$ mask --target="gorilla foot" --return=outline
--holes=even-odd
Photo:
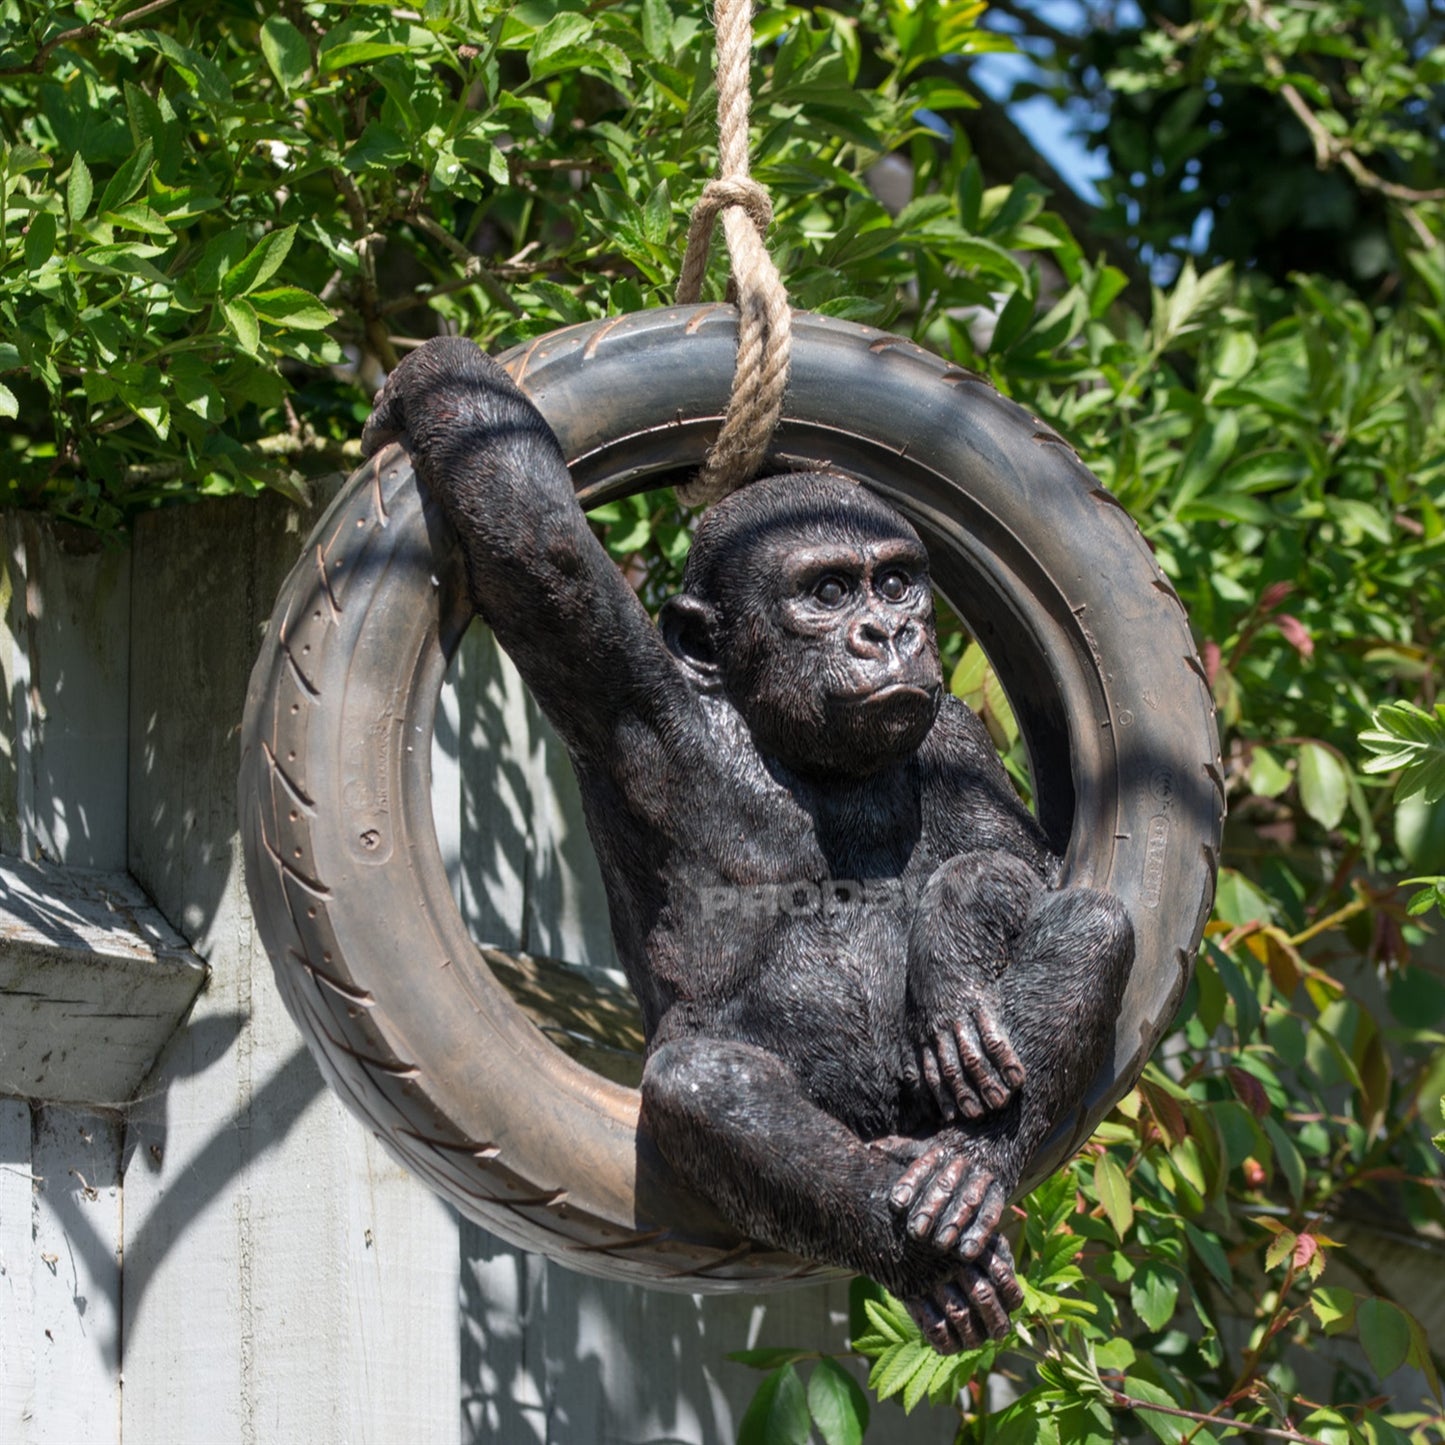
[[[987,1339],[1002,1340],[1009,1332],[1009,1312],[1023,1303],[1023,1291],[1017,1280],[1011,1249],[1002,1235],[995,1234],[976,1262],[964,1265],[953,1277],[944,1279],[924,1293],[906,1298],[903,1302],[926,1340],[942,1355],[979,1348]]]

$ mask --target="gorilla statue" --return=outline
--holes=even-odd
[[[1114,1023],[1133,956],[1133,928],[1120,902],[1094,890],[1053,888],[1059,862],[1015,793],[979,719],[942,687],[926,552],[914,530],[890,507],[845,477],[813,472],[756,481],[714,506],[699,523],[679,594],[654,623],[590,531],[548,424],[498,365],[468,341],[443,337],[412,353],[388,379],[363,436],[367,455],[399,438],[462,541],[472,600],[569,749],[607,891],[614,939],[641,1008],[648,1047],[642,1090],[643,1120],[673,1170],[740,1230],[771,1245],[867,1274],[904,1299],[926,1337],[944,1353],[1002,1336],[1022,1293],[999,1221],[1033,1153],[1112,1051]]]

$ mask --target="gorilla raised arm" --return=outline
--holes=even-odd
[[[664,606],[657,629],[586,526],[552,432],[504,372],[469,343],[447,338],[414,352],[387,381],[364,437],[366,453],[399,436],[462,539],[473,603],[511,656],[571,753],[609,899],[613,936],[642,1009],[649,1050],[642,1087],[644,1120],[673,1169],[744,1231],[775,1246],[866,1273],[903,1297],[934,1346],[948,1352],[1002,1335],[1022,1295],[999,1220],[1029,1158],[1106,1058],[1133,951],[1133,931],[1119,902],[1092,890],[1050,888],[1058,863],[1012,789],[979,719],[942,689],[925,550],[912,528],[876,497],[842,478],[812,472],[757,482],[716,505],[700,522],[679,595]]]

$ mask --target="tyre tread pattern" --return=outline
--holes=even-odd
[[[455,595],[457,556],[433,556],[423,500],[403,451],[391,447],[362,466],[321,521],[282,591],[248,691],[239,786],[247,872],[258,927],[273,960],[279,988],[332,1086],[398,1159],[466,1213],[511,1242],[552,1255],[583,1271],[688,1291],[773,1287],[828,1277],[836,1272],[741,1238],[677,1191],[642,1200],[646,1155],[637,1151],[637,1095],[575,1070],[512,1006],[461,934],[428,827],[407,820],[428,815],[429,738],[404,740],[431,718],[441,666],[417,659],[446,646],[448,588]],[[1050,496],[1073,519],[1087,506],[1090,547],[1151,594],[1149,650],[1178,656],[1169,707],[1192,737],[1193,764],[1212,804],[1193,824],[1196,862],[1175,868],[1191,899],[1149,935],[1152,990],[1138,1040],[1101,1086],[1115,1098],[1131,1084],[1182,996],[1212,900],[1224,800],[1212,702],[1179,596],[1159,571],[1138,528],[1056,433],[999,395],[984,379],[901,338],[802,314],[795,321],[798,356],[838,355],[873,395],[985,414],[984,430],[1024,438],[1042,461]],[[653,357],[676,378],[704,370],[720,402],[680,399],[674,424],[636,429],[636,462],[613,473],[634,485],[671,446],[704,446],[726,400],[735,312],[706,306],[638,314],[554,332],[503,359],[555,426],[559,411],[576,424],[558,431],[584,491],[608,454],[610,418],[592,419],[560,388],[588,386],[612,353]],[[1110,1101],[1096,1091],[1042,1154],[1035,1178],[1076,1149]],[[429,1019],[446,1012],[472,1029],[471,1056],[433,1058]],[[565,1180],[568,1140],[533,1147],[547,1133],[572,1130],[581,1155],[602,1163]],[[471,1093],[491,1088],[500,1118],[480,1126]],[[388,940],[367,936],[391,904],[405,914]],[[409,674],[378,679],[386,642]],[[520,1071],[535,1064],[542,1081],[506,1098]],[[786,424],[775,445],[783,465],[799,462]],[[404,607],[431,611],[410,629],[391,620]],[[416,1010],[426,990],[442,990],[432,1016]],[[433,687],[419,713],[406,707],[419,685]],[[897,451],[900,467],[918,460],[911,441]],[[817,426],[803,440],[802,461],[822,434]],[[687,352],[708,348],[696,368]],[[372,729],[357,749],[357,726]]]

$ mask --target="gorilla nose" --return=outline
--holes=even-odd
[[[850,651],[861,658],[872,659],[881,659],[889,652],[892,641],[891,631],[872,617],[866,616],[857,620],[848,630],[847,640]]]
[[[871,660],[883,660],[890,657],[907,658],[917,651],[919,632],[912,618],[900,621],[895,618],[881,619],[872,615],[867,615],[854,622],[847,635],[848,648],[858,657]]]

